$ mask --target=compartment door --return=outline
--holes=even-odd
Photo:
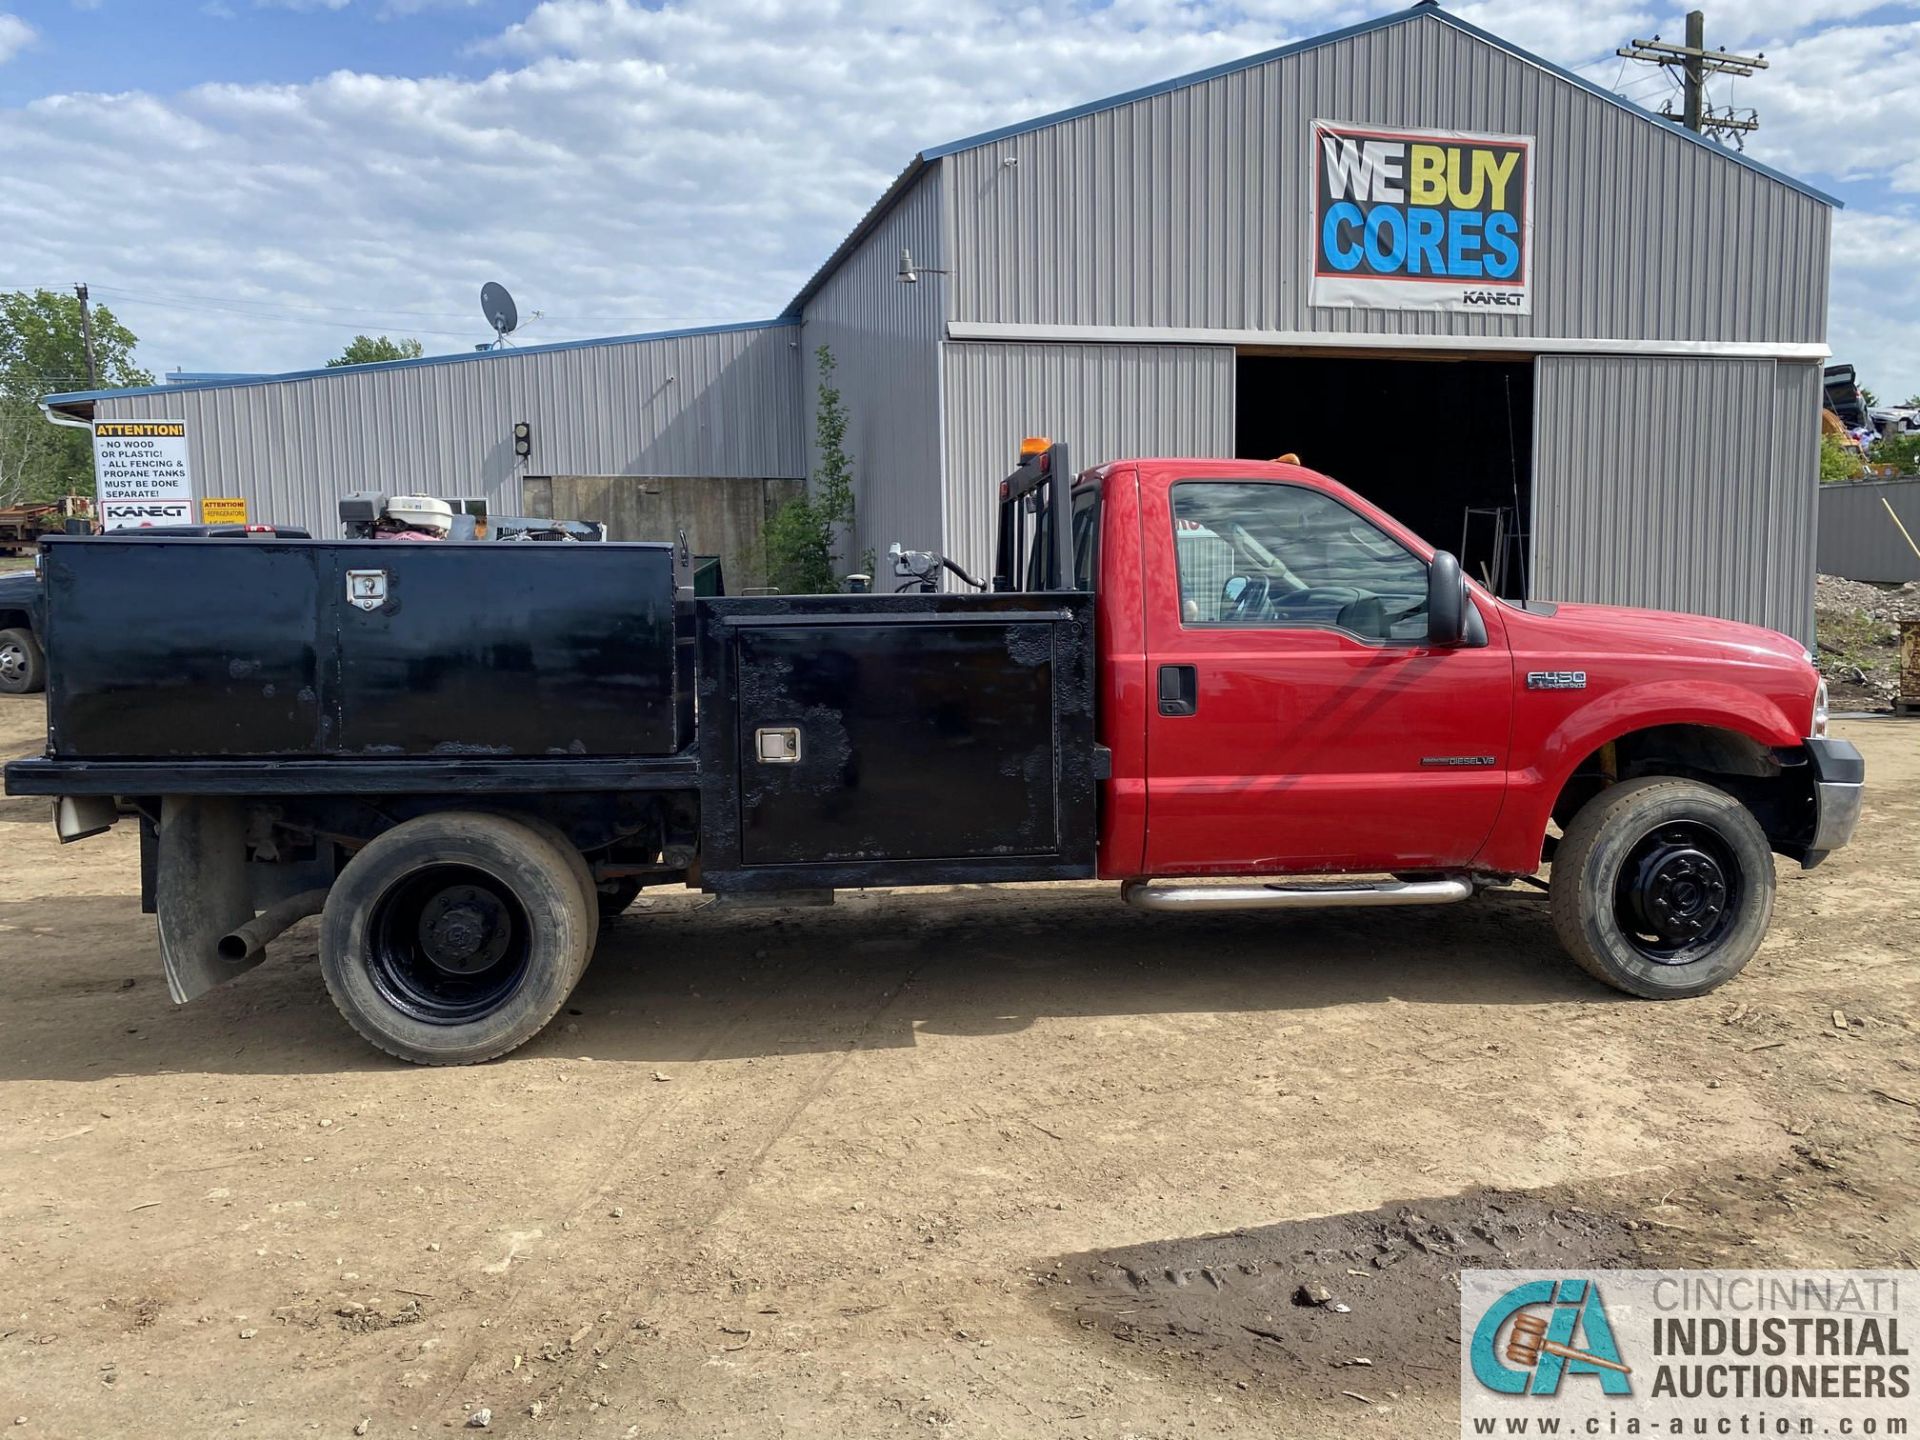
[[[1052,852],[1059,845],[1054,730],[1053,626],[1041,617],[960,621],[925,614],[872,622],[823,621],[793,626],[744,626],[735,632],[741,860],[747,866],[1006,857]]]

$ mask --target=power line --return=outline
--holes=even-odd
[[[1652,40],[1635,39],[1615,52],[1622,58],[1656,65],[1664,71],[1678,69],[1684,74],[1682,114],[1674,116],[1670,102],[1660,113],[1679,121],[1696,134],[1729,135],[1743,148],[1745,133],[1758,129],[1757,111],[1736,112],[1731,106],[1712,107],[1706,99],[1706,82],[1708,75],[1749,76],[1769,66],[1764,54],[1749,56],[1708,49],[1704,39],[1704,13],[1696,9],[1686,15],[1686,44],[1663,43],[1657,33]]]

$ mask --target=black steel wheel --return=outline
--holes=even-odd
[[[424,1064],[466,1064],[503,1055],[538,1033],[564,1003],[590,958],[595,917],[579,882],[578,865],[545,826],[502,815],[449,811],[409,820],[369,842],[343,870],[327,899],[322,926],[322,971],[330,992],[348,1022],[376,1046],[400,1058]]]
[[[1552,868],[1549,904],[1557,934],[1573,958],[1594,976],[1623,991],[1648,998],[1679,998],[1709,992],[1737,974],[1757,950],[1770,920],[1775,881],[1772,851],[1756,819],[1736,798],[1709,785],[1686,779],[1644,776],[1603,790],[1574,816],[1558,846]]]
[[[1655,826],[1629,851],[1617,874],[1614,889],[1615,917],[1627,939],[1642,956],[1662,965],[1685,965],[1712,953],[1736,924],[1744,881],[1739,856],[1714,826],[1692,821],[1671,821]]]
[[[427,865],[404,876],[381,897],[368,924],[366,964],[377,990],[398,1012],[425,1023],[455,1026],[496,1010],[526,978],[531,947],[530,920],[519,898],[487,872],[464,865]]]
[[[44,655],[31,630],[24,628],[0,629],[0,693],[19,694],[37,693],[44,688]]]

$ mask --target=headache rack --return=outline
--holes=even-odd
[[[1022,442],[1020,465],[999,484],[998,528],[992,589],[997,592],[1026,589],[1028,517],[1049,512],[1064,522],[1044,526],[1049,552],[1044,558],[1044,578],[1038,589],[1067,590],[1073,588],[1073,541],[1071,524],[1063,521],[1071,512],[1070,490],[1073,478],[1067,444],[1034,437]]]

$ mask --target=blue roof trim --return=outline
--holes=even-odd
[[[930,161],[1205,82],[1428,16],[1543,70],[1632,115],[1835,208],[1845,208],[1842,201],[1805,182],[1698,135],[1549,60],[1545,59],[1428,2],[1400,11],[1166,81],[945,144],[922,152],[922,159]]]
[[[1416,13],[1426,13],[1472,37],[1502,50],[1678,137],[1837,209],[1845,208],[1845,202],[1791,175],[1746,156],[1743,152],[1728,149],[1573,72],[1437,7],[1424,7]]]
[[[858,247],[929,166],[925,155],[916,155],[875,202],[852,230],[831,253],[781,312],[781,319],[799,322],[806,304],[826,282],[850,253]]]
[[[798,316],[846,256],[879,224],[905,187],[926,166],[945,157],[1158,96],[1408,22],[1429,17],[1537,67],[1630,114],[1834,208],[1844,208],[1843,201],[1803,181],[1689,131],[1571,71],[1425,1],[1409,8],[1154,84],[922,150],[902,174],[782,312],[783,318]]]
[[[789,327],[799,324],[796,317],[780,316],[771,319],[481,351],[263,375],[200,379],[141,387],[61,393],[45,396],[41,403],[50,406],[89,402],[111,398],[178,394],[194,390],[250,387],[330,377],[443,365],[486,362],[492,360],[635,343]]]
[[[1427,16],[1446,18],[1433,4],[1422,4],[1252,55],[1126,92],[954,141],[922,151],[922,158],[930,161],[1185,88]]]

